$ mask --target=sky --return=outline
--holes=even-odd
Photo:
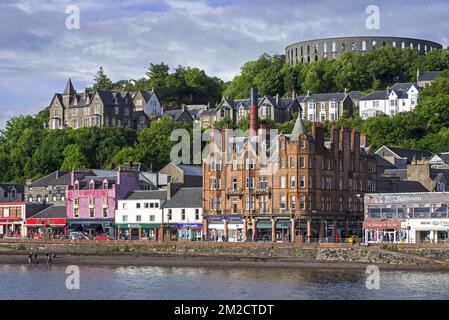
[[[378,35],[412,37],[436,41],[445,47],[449,46],[449,0],[428,1],[402,0],[394,1],[332,0],[130,0],[0,0],[0,128],[4,127],[5,121],[15,115],[36,113],[49,105],[54,93],[63,91],[69,76],[77,90],[90,86],[99,67],[103,66],[107,74],[113,81],[143,78],[150,63],[166,63],[173,69],[179,65],[203,68],[207,74],[229,80],[239,73],[240,67],[247,61],[257,59],[262,53],[283,54],[286,46],[296,42],[325,37],[361,35]],[[367,29],[365,21],[369,15],[365,11],[368,5],[376,5],[379,9],[380,27],[376,30]],[[76,6],[80,12],[79,29],[68,29],[65,24],[73,12],[65,10],[70,6]]]

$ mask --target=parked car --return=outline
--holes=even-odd
[[[346,239],[346,242],[349,243],[355,244],[360,243],[360,241],[359,237],[353,235]]]
[[[85,234],[82,232],[71,232],[69,235],[69,239],[72,240],[89,240],[89,237]]]
[[[95,240],[104,241],[113,240],[115,239],[110,236],[110,235],[102,233],[103,234],[99,234],[95,236]]]

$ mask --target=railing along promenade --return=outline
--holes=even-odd
[[[166,240],[162,241],[154,240],[70,240],[48,239],[40,239],[8,238],[6,239],[0,239],[0,244],[10,244],[37,245],[41,244],[64,245],[72,245],[74,244],[81,245],[116,246],[124,246],[128,245],[145,246],[163,246],[186,247],[267,247],[277,247],[281,248],[298,247],[312,248],[316,247],[323,248],[349,248],[355,246],[373,247],[380,248],[389,246],[393,246],[399,248],[434,248],[449,249],[449,242],[429,243],[430,242],[413,243],[372,243],[368,244],[360,243],[331,242],[321,241],[314,239],[310,242],[272,242],[268,241],[262,242],[227,242],[205,241],[172,241]]]

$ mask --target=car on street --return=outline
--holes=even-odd
[[[100,234],[96,235],[94,239],[96,240],[103,241],[113,240],[115,239],[110,236],[110,235],[102,233],[103,234]]]

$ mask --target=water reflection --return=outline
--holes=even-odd
[[[298,269],[266,268],[232,268],[142,267],[80,267],[80,290],[67,290],[65,286],[66,275],[64,267],[56,266],[49,268],[44,265],[1,265],[0,276],[2,280],[2,289],[0,293],[0,299],[185,299],[189,300],[204,299],[354,299],[449,299],[449,272],[381,271],[380,290],[367,290],[365,285],[366,275],[364,270]]]

